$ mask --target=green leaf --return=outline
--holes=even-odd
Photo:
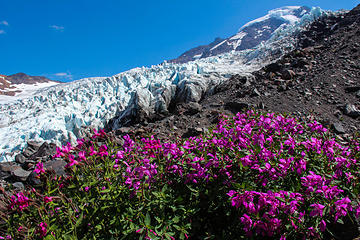
[[[180,240],[184,240],[185,238],[185,234],[183,233],[181,233],[180,238]]]
[[[166,183],[163,187],[161,192],[164,193],[166,192],[164,191],[166,191],[168,187]]]
[[[146,226],[150,226],[151,220],[149,213],[147,213],[145,218],[145,222],[144,222]]]
[[[50,234],[49,234],[43,239],[46,240],[54,240],[55,238]]]
[[[174,223],[173,227],[178,230],[180,231],[181,229],[181,227],[175,224]]]
[[[339,218],[337,221],[337,223],[344,224],[343,220]]]
[[[75,227],[81,226],[80,225],[83,219],[83,212],[82,212],[76,221]]]
[[[107,188],[109,189],[101,190],[100,193],[107,193],[111,191],[111,189]]]
[[[163,222],[162,221],[162,219],[156,216],[155,217],[156,221],[159,223]]]
[[[176,216],[171,220],[175,223],[178,223],[180,219],[178,216]]]

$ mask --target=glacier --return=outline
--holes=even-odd
[[[216,56],[204,58],[181,64],[176,64],[165,62],[149,67],[135,68],[110,77],[87,78],[64,84],[48,87],[40,90],[25,98],[18,98],[11,101],[0,101],[0,162],[9,161],[14,161],[14,156],[23,148],[29,140],[53,142],[59,145],[69,142],[73,143],[89,128],[104,128],[109,120],[115,119],[113,128],[121,127],[125,118],[134,113],[134,108],[140,108],[147,113],[166,113],[171,101],[176,100],[180,102],[198,102],[205,94],[209,94],[218,84],[228,79],[235,74],[247,75],[275,59],[271,57],[274,52],[279,52],[283,54],[294,48],[293,34],[319,17],[331,13],[317,8],[312,8],[311,12],[296,20],[292,24],[280,29],[266,42],[261,44],[254,49],[239,51],[233,51]]]

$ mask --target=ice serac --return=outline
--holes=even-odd
[[[178,102],[196,102],[209,93],[221,82],[229,78],[234,74],[248,74],[266,64],[268,60],[276,60],[270,58],[272,52],[284,53],[293,47],[292,34],[300,29],[307,23],[313,21],[315,17],[327,13],[315,8],[303,15],[299,21],[293,21],[293,25],[287,25],[280,29],[266,42],[251,50],[232,51],[206,58],[197,59],[186,63],[180,64],[165,62],[161,64],[147,68],[137,68],[109,77],[88,78],[65,84],[58,85],[43,89],[26,98],[19,98],[9,102],[0,101],[0,161],[13,161],[16,151],[22,149],[28,140],[43,141],[50,141],[60,145],[68,141],[73,142],[82,135],[85,127],[100,128],[107,127],[118,128],[134,120],[141,121],[141,116],[149,116],[153,114],[166,114],[171,103]]]

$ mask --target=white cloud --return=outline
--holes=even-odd
[[[0,34],[5,34],[6,32],[5,31],[0,29]]]
[[[72,74],[68,72],[62,72],[53,74],[55,76],[60,78],[72,80],[73,78]]]
[[[8,22],[4,20],[5,21],[0,21],[0,25],[10,26],[9,25],[9,23]]]
[[[56,25],[53,25],[49,26],[49,27],[57,31],[64,31],[65,28],[62,26]]]

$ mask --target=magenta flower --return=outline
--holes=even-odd
[[[243,224],[243,228],[245,232],[249,232],[251,230],[253,222],[250,217],[251,216],[249,216],[246,214],[244,214],[240,219],[241,223]]]
[[[79,163],[80,162],[76,161],[74,155],[69,155],[68,159],[69,157],[69,161],[65,166],[65,168],[68,168],[74,165],[78,165]]]
[[[102,145],[99,149],[99,152],[96,154],[101,157],[106,156],[110,155],[109,154],[107,151],[107,149],[108,149],[106,145]]]
[[[324,220],[322,220],[319,225],[320,230],[323,232],[326,230],[326,224]]]
[[[10,207],[12,209],[17,206],[21,212],[24,208],[25,208],[29,206],[30,200],[29,198],[25,196],[22,192],[21,192],[14,195],[12,196],[10,200],[11,200]]]
[[[42,238],[46,236],[47,230],[47,224],[43,222],[41,222],[38,227],[38,228],[35,233],[37,234]]]
[[[133,148],[135,144],[136,143],[132,140],[131,139],[129,135],[125,135],[124,137],[123,135],[124,141],[125,139],[123,146],[126,152],[130,152]]]
[[[53,197],[51,197],[45,196],[44,199],[45,204],[46,204],[53,201]]]
[[[95,129],[93,129],[94,134],[93,134],[92,138],[94,139],[98,137],[105,137],[106,135],[105,131],[103,129],[99,129],[99,131],[98,131]]]
[[[358,218],[360,215],[360,205],[358,205],[355,212],[355,216]]]
[[[59,158],[65,155],[61,152],[61,148],[57,147],[56,148],[56,154],[52,157],[57,158]]]
[[[335,202],[335,221],[337,221],[339,217],[344,216],[346,216],[348,211],[352,211],[351,200],[347,197],[344,198]]]
[[[313,237],[318,238],[318,234],[319,235],[315,229],[314,227],[309,227],[307,232],[307,236],[312,238],[311,239],[315,238]]]
[[[45,173],[45,171],[43,167],[43,163],[42,162],[38,162],[36,165],[35,170],[34,168],[34,172],[36,172],[38,174]]]
[[[86,152],[84,151],[80,151],[78,154],[80,162],[81,161],[85,161],[86,159]]]
[[[9,239],[9,240],[13,238],[9,235],[8,234],[5,238],[1,236],[0,235],[0,239]]]
[[[324,205],[320,204],[313,204],[309,206],[313,208],[313,209],[310,213],[310,217],[317,216],[322,216],[323,214],[323,210],[325,207]]]
[[[91,146],[90,149],[89,156],[92,156],[97,154],[97,150],[96,152],[93,146]]]
[[[85,142],[85,140],[83,139],[77,139],[77,145],[78,143],[77,147],[80,148],[82,147]]]
[[[120,160],[124,158],[124,151],[118,151],[116,154],[116,158]]]

